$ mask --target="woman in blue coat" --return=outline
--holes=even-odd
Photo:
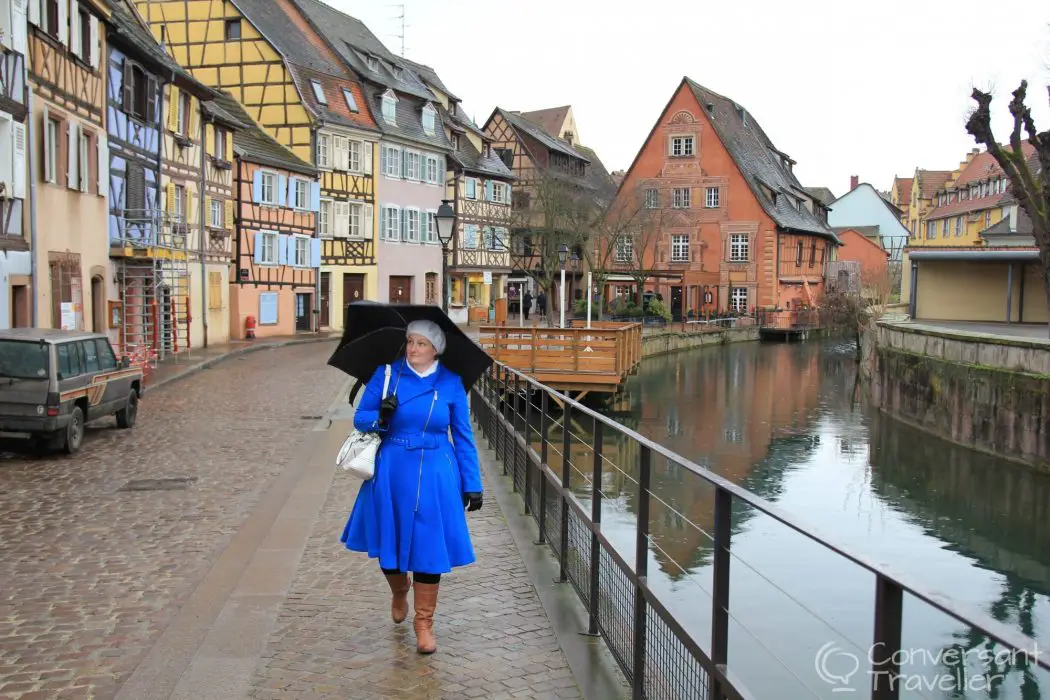
[[[436,358],[445,350],[445,334],[435,322],[416,321],[408,324],[405,357],[393,362],[387,398],[382,399],[386,366],[379,368],[367,385],[355,414],[354,425],[359,431],[376,431],[383,439],[377,455],[374,476],[362,485],[341,539],[349,550],[364,552],[377,559],[392,591],[391,615],[396,624],[407,618],[409,589],[414,589],[414,624],[418,653],[431,654],[437,649],[432,630],[441,574],[476,561],[463,508],[473,511],[482,508],[482,486],[478,458],[470,421],[466,391],[459,376],[441,365]]]

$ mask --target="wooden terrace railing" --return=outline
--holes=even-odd
[[[538,326],[482,326],[479,330],[479,343],[494,360],[532,376],[539,381],[567,390],[615,392],[626,377],[634,372],[641,360],[642,350],[642,325],[636,323],[592,322],[592,328],[579,327],[553,328]]]

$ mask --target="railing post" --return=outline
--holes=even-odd
[[[547,388],[543,388],[541,397],[540,454],[540,468],[539,473],[540,483],[538,525],[538,539],[536,544],[544,544],[546,540],[546,502],[548,481],[544,469],[548,464],[549,410],[549,393]]]
[[[511,480],[512,492],[517,493],[517,474],[519,458],[519,443],[517,439],[517,434],[519,419],[519,412],[517,406],[520,394],[520,375],[515,374],[514,379],[514,401],[512,405],[512,416],[513,424],[511,454]]]
[[[593,458],[591,504],[591,518],[596,530],[591,532],[590,563],[589,614],[588,635],[599,635],[598,620],[600,543],[597,532],[601,525],[602,505],[602,493],[601,489],[603,472],[602,465],[603,458],[602,429],[602,423],[596,418],[593,418]]]
[[[501,461],[504,475],[508,475],[508,467],[507,463],[508,457],[508,452],[507,447],[509,435],[509,430],[508,425],[510,419],[508,415],[510,411],[510,389],[509,372],[505,371],[503,377],[503,390],[502,417],[504,418],[501,445]]]
[[[567,581],[568,516],[568,501],[566,494],[571,482],[571,463],[570,456],[571,436],[568,426],[571,418],[572,408],[570,404],[566,403],[563,408],[562,425],[563,436],[562,443],[562,474],[560,496],[560,515],[559,582]]]
[[[732,494],[721,487],[715,486],[714,542],[713,565],[711,651],[711,662],[716,665],[726,666],[728,659],[729,603],[730,577],[730,560],[732,501]],[[713,681],[708,683],[708,700],[720,700],[724,697],[718,683]]]
[[[532,477],[531,444],[530,440],[531,434],[531,415],[532,411],[531,406],[530,386],[528,382],[525,383],[525,397],[524,440],[524,466],[525,470],[524,481],[524,513],[527,515],[531,514],[531,489]]]
[[[899,700],[900,653],[902,634],[903,600],[903,590],[899,585],[877,574],[876,583],[874,633],[871,655],[872,667],[872,681],[871,696],[872,700]]]
[[[637,514],[635,570],[639,583],[635,588],[634,625],[633,643],[634,647],[632,690],[632,699],[643,700],[645,683],[646,635],[647,604],[640,584],[647,581],[651,468],[651,450],[647,445],[641,445],[639,480],[639,494]]]

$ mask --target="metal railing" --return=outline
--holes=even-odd
[[[755,697],[729,668],[730,578],[732,521],[738,508],[752,508],[874,575],[874,629],[868,654],[871,700],[897,700],[900,696],[904,594],[909,594],[1032,661],[1031,666],[1050,671],[1050,659],[1043,659],[1035,641],[973,608],[931,591],[918,582],[845,548],[766,500],[517,371],[498,362],[471,390],[471,410],[478,425],[524,502],[524,512],[536,521],[539,544],[548,545],[559,562],[559,581],[571,583],[588,612],[588,634],[602,637],[625,675],[635,700],[749,700]],[[654,457],[662,458],[715,488],[714,508],[710,638],[705,648],[668,608],[648,582],[650,546],[657,548],[650,532],[650,505],[666,503],[651,491]],[[632,562],[618,551],[602,529],[603,444],[626,439],[637,449],[636,535]],[[571,484],[570,421],[593,425],[590,448],[593,456],[589,506],[576,497]],[[561,406],[561,465],[550,465],[548,456],[559,447],[549,440],[554,420],[551,403]]]

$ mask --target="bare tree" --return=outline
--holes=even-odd
[[[639,228],[643,226],[647,214],[644,190],[639,187],[622,193],[606,207],[600,211],[590,228],[590,238],[583,247],[585,258],[592,273],[593,284],[600,290],[604,290],[609,277],[618,270],[634,266],[634,245]],[[596,313],[600,317],[603,312],[604,296],[603,292]]]
[[[1028,81],[1022,80],[1009,104],[1009,110],[1014,119],[1008,149],[999,144],[992,131],[990,107],[992,96],[975,88],[971,95],[978,105],[967,121],[966,128],[978,143],[985,146],[1009,179],[1011,191],[1032,222],[1034,239],[1039,250],[1045,294],[1050,307],[1050,131],[1037,132],[1030,108],[1025,104]],[[1033,159],[1026,158],[1022,146],[1022,131],[1036,152]]]

